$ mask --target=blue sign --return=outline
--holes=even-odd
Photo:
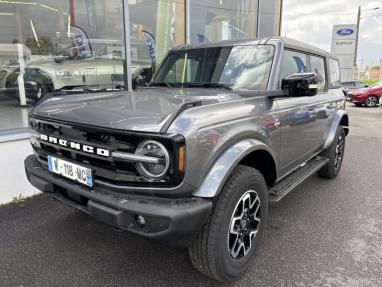
[[[150,32],[143,30],[142,30],[144,37],[144,39],[148,52],[153,64],[155,63],[156,59],[156,45],[155,38]]]
[[[342,36],[348,36],[354,33],[354,30],[350,28],[345,28],[338,30],[336,33],[337,35]]]

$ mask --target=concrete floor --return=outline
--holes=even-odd
[[[268,286],[381,286],[382,278],[382,151],[382,109],[350,108],[351,132],[348,138],[344,164],[340,176],[334,180],[326,180],[314,176],[305,182],[283,200],[277,207],[271,208],[268,226],[253,265],[243,277],[232,285],[221,285],[203,276],[193,269],[185,251],[181,251],[158,245],[127,233],[115,233],[110,227],[99,222],[58,202],[54,202],[42,195],[22,203],[0,207],[0,286]]]

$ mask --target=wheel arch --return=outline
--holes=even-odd
[[[349,133],[349,117],[346,111],[344,110],[339,110],[335,115],[331,125],[327,133],[324,146],[324,149],[326,149],[330,146],[334,139],[336,132],[337,128],[339,125],[343,127],[345,131],[345,134],[348,135]]]
[[[199,197],[208,198],[212,198],[218,195],[236,166],[240,164],[256,168],[260,172],[263,174],[268,186],[270,186],[276,181],[277,175],[277,162],[271,150],[267,145],[260,141],[255,139],[245,139],[228,148],[215,162],[207,174],[199,187],[195,191],[193,195]]]

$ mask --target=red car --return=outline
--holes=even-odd
[[[379,102],[379,100],[382,96],[382,81],[381,81],[367,88],[352,91],[348,93],[348,97],[350,98],[351,102],[358,106],[364,105],[368,107],[374,107],[378,106]]]

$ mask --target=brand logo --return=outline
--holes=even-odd
[[[94,154],[101,156],[108,157],[110,156],[110,151],[106,149],[99,148],[75,142],[57,138],[55,137],[42,134],[40,134],[40,140],[59,145],[65,147],[85,152],[85,153]]]
[[[345,28],[338,30],[336,33],[337,35],[342,36],[348,36],[354,33],[354,30],[350,28]]]

